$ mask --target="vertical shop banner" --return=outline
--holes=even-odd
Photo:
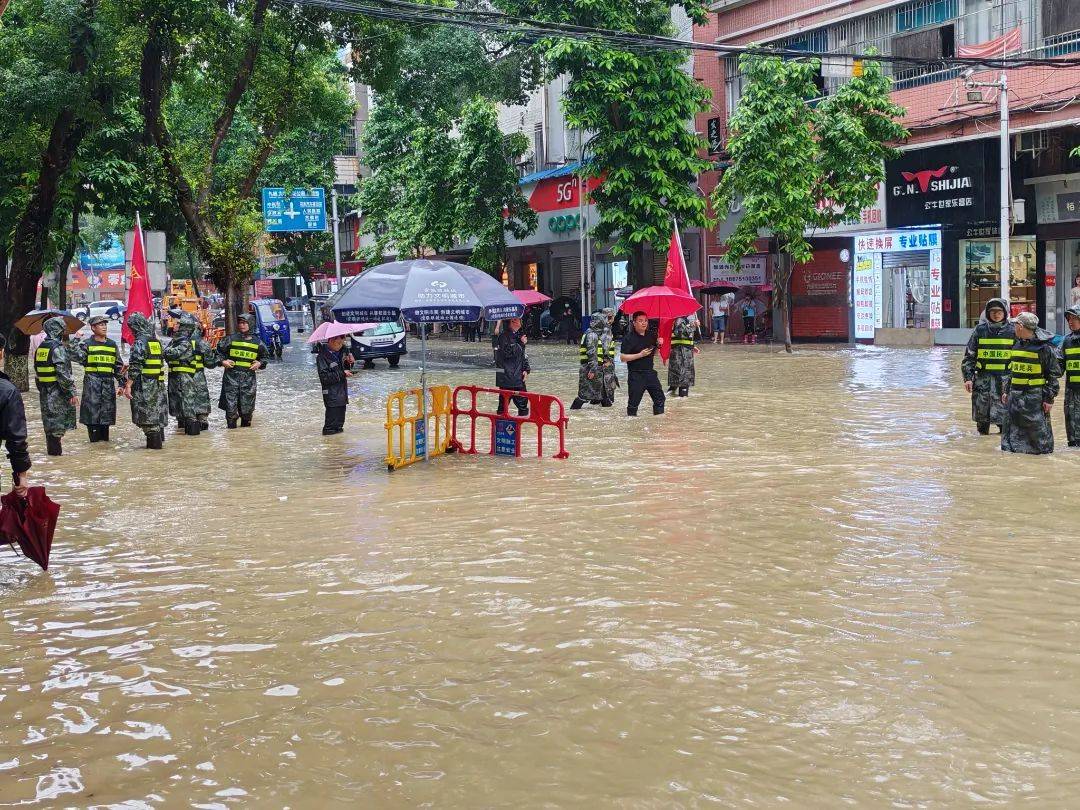
[[[855,254],[854,260],[853,283],[853,303],[856,339],[873,339],[875,335],[875,308],[876,304],[874,262],[875,254]]]
[[[874,303],[874,322],[875,328],[883,328],[883,255],[880,253],[875,253],[872,258],[873,260],[873,281]]]
[[[943,329],[942,300],[942,253],[940,249],[929,251],[930,259],[929,263],[930,283],[930,306],[929,329]]]

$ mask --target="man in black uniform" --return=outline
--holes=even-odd
[[[665,396],[663,388],[653,367],[653,355],[657,346],[663,342],[655,333],[649,333],[649,320],[645,312],[639,311],[633,314],[632,327],[623,339],[620,351],[620,359],[628,366],[628,398],[627,415],[636,417],[638,405],[647,390],[652,400],[654,415],[663,414],[665,406]]]
[[[500,321],[496,328],[493,338],[493,346],[496,368],[496,387],[504,390],[527,391],[526,382],[531,369],[526,350],[527,340],[520,318],[514,318],[507,321]],[[524,396],[513,396],[519,416],[528,416],[528,398]],[[500,395],[498,414],[503,415],[507,413],[510,399],[509,395]]]
[[[27,488],[27,472],[31,466],[27,443],[27,425],[22,397],[7,375],[0,371],[0,441],[6,442],[7,454],[11,465],[14,491],[20,496],[25,497]],[[0,366],[2,366],[6,347],[6,338],[0,334]]]

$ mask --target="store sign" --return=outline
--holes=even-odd
[[[580,215],[576,214],[568,214],[550,217],[548,220],[548,228],[553,232],[558,233],[576,230],[580,227]]]
[[[254,291],[255,297],[260,299],[267,298],[272,298],[274,294],[272,279],[258,279],[254,281]]]
[[[930,305],[929,328],[934,329],[941,329],[943,325],[942,288],[942,253],[940,249],[930,250],[930,262],[929,266],[930,278]]]
[[[871,207],[862,209],[857,220],[852,222],[846,222],[818,231],[812,235],[825,236],[871,230],[879,230],[886,226],[886,198],[884,184],[879,183],[877,189],[877,199]]]
[[[989,141],[975,141],[904,152],[900,158],[886,162],[887,220],[889,228],[934,224],[967,226],[971,223],[992,220],[994,211],[987,210],[992,201],[996,201],[998,193],[998,159],[996,147],[992,150],[988,148]]]
[[[879,252],[901,252],[940,249],[941,245],[941,235],[939,230],[913,230],[909,231],[891,232],[865,236],[860,236],[855,239],[855,248],[856,254]]]
[[[578,207],[580,200],[580,180],[576,175],[570,174],[538,181],[535,187],[529,195],[529,204],[532,209],[540,213]],[[587,192],[594,190],[599,186],[600,182],[599,178],[589,178],[587,185]]]
[[[725,283],[738,286],[766,285],[767,257],[763,254],[756,254],[744,257],[741,263],[741,267],[734,266],[723,257],[717,256],[709,256],[709,283]]]
[[[1080,219],[1080,192],[1070,192],[1068,193],[1060,193],[1056,195],[1059,220],[1073,220]]]
[[[723,141],[721,123],[720,117],[708,118],[707,126],[708,154],[713,155],[719,154],[723,148]]]
[[[853,304],[856,339],[873,339],[875,335],[876,303],[878,286],[875,281],[875,262],[878,268],[878,275],[880,275],[880,254],[856,254],[853,277]]]

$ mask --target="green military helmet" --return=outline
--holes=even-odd
[[[99,324],[109,322],[109,317],[102,315],[96,315],[89,318],[88,325],[92,327]]]
[[[1076,318],[1080,319],[1080,306],[1074,306],[1067,308],[1064,312],[1064,316],[1067,317],[1071,315]]]
[[[245,321],[253,332],[257,326],[257,320],[254,314],[250,313],[239,315],[237,319],[238,325],[240,321]]]

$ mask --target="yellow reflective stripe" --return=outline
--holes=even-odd
[[[1064,355],[1069,356],[1080,356],[1080,346],[1075,348],[1068,348],[1064,349]]]
[[[977,352],[977,357],[981,359],[1008,359],[1012,356],[1010,350],[1000,349],[979,349]]]
[[[1039,353],[1035,352],[1020,350],[1011,350],[1011,357],[1018,358],[1039,359]]]
[[[204,367],[202,356],[198,349],[197,342],[193,339],[191,342],[194,354],[194,369],[197,371],[202,370]]]
[[[49,347],[40,347],[36,350],[35,357],[35,361],[44,361],[49,359],[50,349]]]
[[[1065,366],[1066,364],[1066,371],[1080,371],[1080,360],[1067,360]]]
[[[1014,359],[1011,364],[1011,369],[1014,374],[1027,375],[1039,374],[1043,371],[1040,363],[1030,363],[1018,361]]]
[[[1010,383],[1014,386],[1023,386],[1032,387],[1046,385],[1046,379],[1039,377],[1041,378],[1022,378],[1018,379],[1014,378]]]
[[[176,366],[170,365],[169,369],[170,373],[180,373],[195,374],[195,368],[190,366]]]
[[[1013,338],[992,338],[980,337],[978,341],[980,345],[1005,346],[1011,347],[1015,341]]]
[[[988,371],[1004,371],[1008,369],[1008,364],[1004,363],[986,363],[981,366],[982,369]]]
[[[672,346],[693,346],[695,341],[687,339],[674,339],[670,341]]]

